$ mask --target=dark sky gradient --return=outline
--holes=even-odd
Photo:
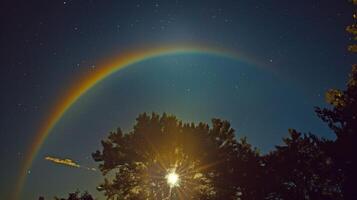
[[[22,1],[1,2],[1,30],[0,104],[0,131],[1,137],[0,154],[2,166],[0,172],[0,199],[7,199],[19,174],[19,169],[28,147],[42,121],[61,92],[69,88],[69,83],[81,74],[100,67],[99,63],[129,49],[182,43],[191,44],[204,44],[235,50],[245,54],[260,65],[209,55],[173,55],[151,59],[134,65],[111,76],[85,94],[66,114],[57,125],[41,150],[32,168],[25,189],[25,199],[35,199],[39,195],[65,194],[78,188],[95,192],[95,187],[101,179],[100,175],[93,172],[54,165],[42,159],[45,154],[72,158],[87,166],[96,166],[89,157],[90,153],[99,148],[100,140],[119,125],[125,130],[129,130],[138,114],[145,111],[167,112],[175,114],[184,121],[209,121],[213,116],[230,120],[238,136],[247,136],[250,142],[265,152],[273,148],[287,132],[288,127],[306,132],[311,131],[320,136],[331,138],[332,136],[326,127],[313,113],[313,106],[324,105],[324,92],[330,87],[343,87],[353,58],[345,49],[349,39],[344,29],[351,21],[352,7],[344,0],[318,1],[288,1],[284,0],[264,1],[253,0],[237,1],[115,1],[82,1]]]

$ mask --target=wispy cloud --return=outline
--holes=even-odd
[[[46,160],[47,160],[53,163],[62,165],[71,167],[84,169],[92,171],[97,171],[96,168],[91,168],[79,165],[78,163],[71,159],[64,159],[50,156],[46,156],[45,159]]]

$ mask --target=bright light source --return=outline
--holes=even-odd
[[[167,183],[171,188],[179,186],[179,175],[174,171],[176,170],[170,170],[168,174],[167,174],[165,178],[167,179]]]

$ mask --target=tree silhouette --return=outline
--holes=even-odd
[[[55,200],[94,200],[94,198],[87,192],[82,193],[82,195],[79,191],[75,191],[77,192],[69,193],[67,198],[64,198],[54,197]],[[43,197],[39,197],[39,200],[45,200],[45,198]]]
[[[333,89],[327,92],[326,97],[327,102],[333,107],[331,108],[316,108],[316,112],[321,119],[327,123],[329,127],[333,130],[337,138],[335,142],[330,145],[329,149],[329,153],[337,163],[338,170],[343,172],[344,176],[344,180],[342,182],[342,191],[345,199],[356,199],[357,195],[357,191],[355,188],[355,182],[357,179],[357,157],[355,153],[357,152],[357,64],[354,64],[348,80],[346,90],[341,90]],[[357,40],[357,26],[356,22],[357,18],[357,14],[354,12],[353,17],[355,21],[352,25],[348,26],[346,30],[351,34],[353,40]],[[357,44],[351,44],[348,48],[350,52],[357,53]],[[353,4],[357,5],[357,1],[353,0]]]
[[[345,172],[340,170],[339,165],[330,154],[331,150],[335,142],[319,138],[312,134],[301,134],[294,130],[289,130],[290,136],[283,139],[284,144],[265,155],[261,155],[247,142],[246,138],[236,139],[234,131],[228,122],[218,119],[213,119],[211,127],[204,123],[184,123],[178,120],[173,116],[152,114],[148,115],[144,113],[139,116],[132,131],[124,133],[119,129],[115,132],[111,132],[106,140],[102,141],[103,149],[92,154],[94,160],[100,163],[99,167],[105,178],[104,183],[99,185],[98,190],[103,191],[107,199],[207,199],[227,199],[256,200],[260,199],[275,200],[298,200],[303,199],[326,200],[336,200],[345,198],[341,192],[345,178]],[[87,192],[80,196],[78,192],[70,193],[67,199],[59,198],[55,200],[89,200],[93,199]],[[167,174],[173,171],[180,177],[177,185],[173,186],[167,183]]]
[[[264,157],[266,163],[265,180],[267,181],[266,185],[266,194],[265,199],[281,199],[298,200],[303,199],[326,200],[335,200],[342,199],[340,188],[341,176],[335,167],[335,164],[325,151],[325,147],[332,142],[331,141],[323,140],[312,134],[305,134],[303,135],[295,130],[289,130],[290,137],[283,139],[284,145],[280,146],[276,146],[276,150],[271,152]]]
[[[240,199],[244,200],[273,199],[294,199],[335,200],[342,199],[341,186],[342,176],[333,159],[327,153],[332,141],[321,139],[311,134],[301,134],[294,130],[289,131],[291,137],[283,138],[284,145],[280,146],[266,155],[261,155],[243,138],[236,140],[234,131],[228,122],[213,118],[211,128],[206,124],[183,123],[174,117],[165,114],[161,116],[154,113],[150,116],[144,113],[139,116],[133,130],[125,134],[119,129],[111,133],[107,139],[102,142],[103,150],[93,153],[93,158],[100,163],[99,167],[106,179],[98,188],[109,199]],[[179,187],[170,187],[166,182],[165,175],[173,169],[180,177]]]
[[[246,140],[236,141],[234,131],[228,122],[217,119],[212,120],[212,128],[202,122],[196,125],[192,123],[184,123],[171,116],[164,114],[160,116],[154,113],[150,116],[144,113],[139,116],[133,130],[124,134],[120,129],[110,134],[107,140],[102,141],[103,150],[93,153],[94,160],[100,163],[99,167],[105,177],[115,177],[110,180],[106,178],[98,188],[110,199],[211,199],[232,199],[236,197],[247,195],[251,190],[248,183],[252,181],[249,171],[254,169],[258,166],[259,156],[256,150],[246,143]],[[170,187],[166,182],[165,176],[168,172],[174,170],[180,177],[179,187]]]
[[[336,141],[332,143],[328,149],[330,154],[336,162],[338,169],[344,173],[344,177],[342,189],[345,199],[355,199],[357,195],[357,191],[355,189],[355,181],[357,178],[357,157],[355,153],[357,152],[357,65],[354,65],[347,85],[347,89],[343,91],[337,90],[330,90],[326,96],[327,101],[332,105],[332,108],[316,108],[316,111],[319,117],[324,121],[328,123],[329,127],[333,130],[336,135]]]

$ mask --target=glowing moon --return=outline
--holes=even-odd
[[[179,186],[179,180],[180,182],[179,175],[174,171],[176,170],[172,170],[166,175],[167,183],[170,187],[171,188]]]

